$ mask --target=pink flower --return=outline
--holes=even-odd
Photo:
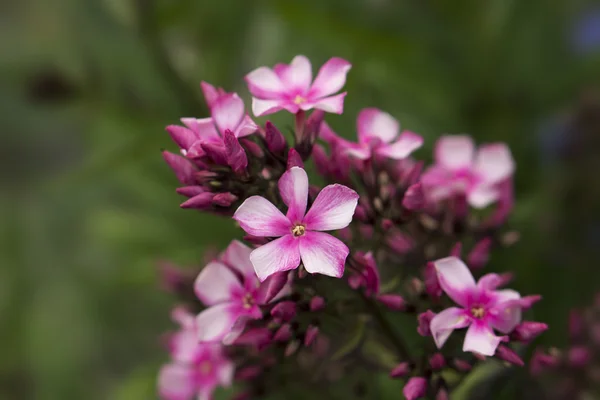
[[[340,229],[350,225],[359,197],[356,192],[342,185],[336,184],[327,186],[318,194],[310,210],[306,213],[309,187],[307,174],[302,168],[294,167],[284,173],[278,183],[280,195],[288,208],[286,216],[266,199],[259,196],[251,196],[238,208],[233,217],[248,234],[259,237],[279,237],[251,252],[250,259],[261,282],[272,274],[297,268],[301,260],[307,272],[327,275],[340,278],[343,274],[345,261],[349,253],[347,246],[338,239],[321,231]]]
[[[358,159],[365,160],[378,156],[399,160],[404,159],[423,145],[423,138],[415,133],[408,131],[404,131],[400,134],[400,127],[398,121],[389,114],[376,108],[365,108],[359,114],[357,118],[357,123],[358,143],[354,143],[340,139],[348,154]]]
[[[455,257],[447,257],[434,262],[440,285],[446,294],[462,308],[453,307],[446,309],[435,316],[431,321],[430,328],[438,349],[442,347],[454,329],[469,327],[463,346],[463,351],[473,352],[488,356],[494,355],[497,346],[504,338],[494,335],[493,328],[505,334],[511,332],[521,320],[521,309],[518,302],[520,295],[514,290],[495,290],[500,279],[496,274],[486,274],[476,283],[467,266],[459,259]]]
[[[289,65],[283,64],[278,64],[272,69],[262,66],[247,74],[245,78],[253,98],[252,108],[255,115],[260,116],[273,113],[283,109],[295,114],[300,110],[319,109],[328,112],[339,114],[343,113],[343,104],[346,92],[334,96],[345,84],[347,73],[351,67],[350,63],[340,58],[332,58],[323,65],[313,83],[312,80],[312,69],[310,61],[305,56],[297,55]]]
[[[436,164],[428,169],[423,175],[422,181],[430,199],[436,202],[457,195],[464,195],[473,207],[482,208],[500,199],[502,192],[501,184],[511,177],[515,169],[515,164],[508,147],[502,143],[483,145],[475,152],[473,141],[470,137],[462,135],[444,136],[437,141],[434,155]]]
[[[208,308],[201,312],[196,319],[197,334],[196,339],[205,342],[221,341],[226,344],[231,344],[243,331],[248,320],[262,318],[262,312],[259,306],[263,305],[264,301],[261,295],[261,288],[249,258],[252,250],[238,241],[233,241],[223,253],[218,261],[210,262],[201,272],[196,279],[194,288],[196,295]],[[289,291],[289,284],[279,291],[279,297]],[[269,285],[268,281],[263,285]]]
[[[199,119],[193,118],[182,118],[181,122],[186,126],[171,125],[166,128],[173,140],[180,147],[182,155],[193,158],[203,156],[206,152],[203,146],[215,146],[222,151],[222,161],[226,160],[224,139],[230,131],[236,139],[255,133],[258,127],[246,113],[242,99],[235,93],[227,93],[211,99],[211,117]]]

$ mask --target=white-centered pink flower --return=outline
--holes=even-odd
[[[444,136],[437,141],[435,149],[435,165],[429,168],[422,176],[422,182],[431,201],[439,201],[457,195],[464,195],[472,207],[481,208],[485,207],[499,199],[502,193],[501,184],[511,177],[515,169],[515,163],[507,146],[500,143],[483,145],[476,151],[472,139],[465,135],[456,135],[452,136]]]
[[[180,148],[183,155],[193,158],[203,156],[205,152],[201,145],[211,144],[215,146],[224,148],[223,139],[228,131],[234,134],[236,138],[247,136],[257,131],[258,127],[245,111],[243,100],[235,93],[229,93],[221,94],[215,89],[210,98],[211,118],[181,118],[181,122],[186,126],[171,125],[166,128],[174,141]]]
[[[450,307],[439,313],[431,320],[430,329],[438,349],[442,347],[454,329],[458,329],[468,327],[463,346],[463,351],[473,352],[488,356],[494,355],[497,347],[504,337],[495,336],[494,329],[505,334],[510,333],[521,320],[521,306],[519,302],[520,296],[518,292],[509,289],[501,290],[494,290],[505,281],[498,274],[486,274],[476,283],[468,267],[459,259],[455,257],[447,257],[434,262],[440,286],[449,297],[461,307]]]
[[[292,113],[296,113],[301,110],[319,109],[328,112],[339,114],[343,112],[344,99],[346,92],[335,95],[344,86],[347,74],[352,65],[348,61],[335,57],[330,59],[322,66],[313,83],[312,76],[312,67],[310,61],[305,56],[299,55],[294,58],[290,64],[277,64],[273,69],[266,67],[260,67],[249,73],[245,78],[253,98],[252,108],[254,115],[259,116],[273,113],[284,109]]]
[[[211,400],[213,391],[219,386],[228,387],[232,383],[234,371],[234,364],[226,357],[220,344],[216,343],[199,343],[197,339],[196,326],[194,322],[194,316],[182,309],[175,309],[172,317],[181,324],[181,330],[172,336],[169,345],[172,357],[172,362],[162,367],[159,373],[158,388],[161,398],[168,400]]]
[[[294,269],[302,262],[307,272],[327,275],[340,278],[343,274],[345,261],[349,253],[348,247],[338,239],[322,231],[342,229],[350,224],[358,201],[359,195],[353,190],[345,186],[337,184],[326,186],[317,196],[310,210],[306,211],[308,198],[309,184],[306,172],[301,167],[293,167],[282,175],[278,184],[281,197],[288,208],[286,216],[265,198],[258,196],[249,197],[238,209],[233,217],[248,234],[259,237],[279,237],[251,252],[250,259],[261,282],[274,273]]]
[[[358,143],[354,143],[341,139],[346,152],[357,159],[366,160],[371,158],[377,156],[399,160],[404,159],[423,145],[423,138],[415,133],[408,131],[404,131],[400,134],[400,123],[389,114],[376,108],[366,108],[359,113],[357,119],[357,125]]]
[[[221,341],[225,344],[231,344],[243,331],[248,320],[262,318],[262,312],[260,308],[263,303],[260,290],[260,285],[249,257],[252,250],[245,245],[238,241],[233,241],[221,255],[217,261],[210,262],[200,273],[196,279],[194,288],[196,295],[208,308],[201,312],[196,318],[197,340],[204,342],[212,342]],[[289,284],[281,290],[278,296],[282,296],[290,291]]]

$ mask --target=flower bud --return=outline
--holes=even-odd
[[[578,310],[571,310],[569,314],[568,329],[571,340],[576,340],[580,338],[583,332],[584,323],[583,318],[581,314]]]
[[[319,174],[326,177],[330,175],[331,171],[330,170],[330,161],[323,147],[319,144],[314,144],[312,151],[312,158],[317,170]]]
[[[212,203],[213,198],[215,194],[208,192],[204,192],[189,199],[180,205],[180,207],[185,209],[190,208],[204,210],[209,208]]]
[[[426,337],[431,335],[430,327],[431,321],[436,314],[432,310],[428,310],[418,315],[418,326],[417,330],[420,335]]]
[[[410,367],[408,362],[402,362],[393,368],[390,373],[390,377],[393,378],[398,378],[406,376],[410,371]]]
[[[540,295],[532,295],[528,296],[525,296],[518,300],[518,302],[520,306],[523,310],[527,310],[531,308],[534,304],[541,300],[542,296]]]
[[[248,159],[245,151],[234,134],[234,133],[227,129],[224,134],[224,141],[226,153],[227,160],[227,164],[231,167],[236,174],[240,174],[246,171],[248,164]]]
[[[260,304],[265,304],[270,302],[273,298],[279,294],[288,281],[289,273],[286,271],[272,274],[260,285],[257,296]]]
[[[291,339],[292,335],[291,325],[289,324],[283,324],[276,332],[274,335],[273,340],[277,342],[287,342]]]
[[[548,369],[551,369],[559,365],[560,361],[559,354],[549,354],[544,353],[541,349],[537,349],[532,357],[530,361],[530,371],[532,375],[536,376],[542,373]]]
[[[281,132],[268,120],[265,124],[265,132],[267,147],[270,151],[276,154],[283,151],[287,144],[285,138]]]
[[[209,158],[216,163],[220,165],[228,165],[227,158],[227,153],[224,144],[219,143],[205,142],[200,142],[201,149],[206,155]]]
[[[567,360],[570,367],[577,368],[583,368],[588,364],[591,359],[591,354],[589,349],[583,346],[576,346],[569,349],[567,355]]]
[[[289,169],[293,167],[297,167],[304,168],[304,164],[298,152],[293,148],[291,148],[288,153],[287,168],[288,169]]]
[[[527,343],[531,341],[548,329],[548,325],[544,323],[532,321],[523,321],[515,327],[513,334],[513,338],[518,341]]]
[[[194,176],[196,170],[190,161],[184,157],[177,155],[167,151],[163,151],[162,155],[165,161],[173,171],[180,182],[185,185],[194,185],[197,183]]]
[[[448,393],[446,389],[442,388],[441,387],[436,395],[435,400],[450,400],[449,394]]]
[[[252,380],[258,377],[262,372],[262,367],[257,365],[252,365],[237,370],[235,373],[235,379],[238,380],[243,381],[247,381]]]
[[[407,253],[411,251],[414,247],[414,241],[411,237],[397,229],[392,229],[394,230],[390,230],[386,237],[386,243],[392,250],[398,254],[402,255]]]
[[[406,305],[405,301],[402,296],[395,294],[381,294],[376,297],[377,300],[388,308],[393,311],[403,311],[406,309]]]
[[[484,267],[487,263],[489,259],[489,255],[492,242],[490,238],[484,238],[477,243],[471,251],[467,257],[467,263],[470,268],[474,269],[478,269]]]
[[[452,248],[449,255],[452,256],[459,258],[461,258],[462,248],[462,244],[461,242],[457,242]]]
[[[518,354],[508,347],[503,345],[499,345],[496,350],[495,356],[500,359],[508,362],[515,365],[520,366],[524,366],[524,362],[518,355]]]
[[[274,306],[271,311],[271,315],[275,318],[283,322],[288,322],[292,320],[296,315],[296,303],[292,301],[282,301]]]
[[[181,187],[176,189],[176,192],[181,195],[190,198],[200,194],[204,192],[205,191],[203,187],[201,186],[184,186],[186,187]]]
[[[466,360],[458,359],[454,359],[453,363],[456,368],[460,371],[463,372],[467,372],[471,370],[472,369],[472,365],[468,362]]]
[[[445,357],[440,353],[439,352],[432,355],[429,359],[429,364],[433,370],[439,370],[445,367],[446,365]]]
[[[416,183],[409,187],[406,192],[402,201],[403,207],[411,211],[418,211],[422,209],[425,205],[425,196],[422,187],[421,183]]]
[[[402,392],[407,400],[414,400],[425,397],[427,390],[428,382],[426,378],[420,377],[411,377],[408,381],[404,387]]]
[[[251,140],[244,138],[243,138],[239,140],[240,142],[247,151],[253,156],[257,158],[262,158],[264,157],[264,153],[262,149],[258,144]]]
[[[314,296],[310,301],[310,311],[314,312],[319,311],[325,308],[325,301],[323,297],[319,296]]]
[[[305,335],[304,341],[304,345],[305,347],[309,347],[314,341],[317,337],[319,332],[319,328],[317,326],[311,325],[307,328]]]
[[[430,262],[426,266],[423,272],[425,289],[427,293],[432,299],[437,300],[440,298],[443,292],[438,280],[437,275],[434,264]]]
[[[227,207],[231,206],[234,202],[238,200],[238,197],[229,192],[223,192],[225,193],[220,193],[213,196],[212,203],[218,206],[225,207]]]

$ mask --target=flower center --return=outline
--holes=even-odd
[[[303,225],[297,224],[299,225],[295,225],[292,229],[292,233],[294,237],[299,237],[304,235],[305,233],[305,228]]]
[[[198,367],[198,371],[199,370],[201,374],[205,375],[209,374],[212,370],[212,365],[210,361],[202,361]]]
[[[245,309],[249,309],[253,307],[254,305],[254,300],[253,296],[249,293],[246,293],[242,299],[242,302],[243,306]]]
[[[297,95],[294,100],[294,103],[297,105],[299,105],[305,102],[306,100],[305,98],[299,95]]]
[[[483,307],[479,306],[476,306],[471,308],[471,313],[474,318],[481,319],[485,314],[485,310]]]

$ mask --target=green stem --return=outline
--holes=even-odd
[[[406,345],[400,336],[395,333],[393,328],[381,311],[378,305],[372,300],[361,294],[362,299],[374,318],[376,319],[381,328],[383,332],[392,344],[393,344],[402,360],[409,361],[410,359],[410,353]]]

